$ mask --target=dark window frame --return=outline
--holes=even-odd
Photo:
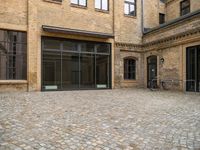
[[[136,80],[136,68],[137,60],[133,58],[127,57],[128,58],[124,58],[124,80]],[[131,65],[131,61],[133,61],[133,65]],[[133,73],[133,75],[132,76],[128,76],[131,74]]]
[[[164,24],[165,22],[165,14],[161,13],[159,13],[159,24]],[[161,16],[162,16],[162,17],[161,18]]]
[[[183,16],[189,13],[190,13],[191,8],[190,7],[190,0],[189,0],[184,0],[180,2],[180,16]],[[183,7],[182,8],[183,3],[187,2],[188,1],[189,3],[187,6]],[[188,9],[189,7],[189,12],[185,13],[186,14],[182,13],[185,11],[184,10]]]
[[[134,1],[136,2],[129,2],[131,1],[124,0],[124,14],[125,16],[129,16],[136,17],[137,15],[137,0]],[[125,4],[128,4],[129,7],[127,8],[129,8],[128,13],[130,14],[125,14]],[[130,10],[131,6],[134,6],[134,10],[135,10],[133,15],[129,13],[132,12]]]
[[[4,32],[4,36],[2,41],[1,39],[0,42],[1,47],[1,48],[5,48],[5,51],[3,52],[0,51],[0,57],[5,57],[6,59],[6,65],[4,69],[5,73],[5,76],[3,77],[0,76],[0,80],[27,80],[27,40],[27,33],[23,31],[9,30],[4,29],[0,29],[0,31]],[[19,64],[17,64],[20,60],[21,62],[21,58],[24,58],[22,59],[23,61],[22,68],[20,68],[21,72],[19,72],[18,68]],[[20,42],[17,38],[21,33],[21,36],[25,36],[25,41],[21,40]],[[18,53],[18,51],[17,47],[20,46],[25,49],[24,50],[24,52],[22,48]],[[9,36],[12,35],[12,37]],[[1,44],[5,44],[3,45],[1,45]]]
[[[71,5],[83,7],[87,7],[87,4],[88,0],[86,0],[86,1],[85,5],[81,5],[80,2],[80,0],[77,0],[77,3],[72,3],[71,0],[70,0],[71,4]]]
[[[54,52],[61,53],[61,56],[63,55],[62,53],[69,53],[78,54],[80,58],[80,55],[85,54],[95,55],[95,57],[98,56],[107,56],[109,60],[108,59],[108,64],[109,68],[107,76],[108,80],[107,83],[108,83],[106,88],[102,87],[103,88],[99,87],[91,88],[97,90],[107,89],[111,89],[112,87],[112,52],[112,45],[111,43],[103,42],[92,41],[84,40],[80,40],[64,38],[56,37],[46,36],[42,36],[41,39],[42,39],[41,46],[42,51],[41,52],[41,61],[43,65],[44,60],[43,59],[44,55],[43,57],[44,52]],[[92,52],[82,51],[80,50],[80,46],[78,47],[78,51],[72,51],[64,49],[63,48],[63,44],[61,44],[59,49],[58,50],[52,49],[45,49],[44,46],[44,40],[47,40],[45,39],[57,40],[61,42],[68,41],[72,42],[85,43],[92,43],[96,45],[100,44],[104,44],[109,45],[109,51],[107,52],[98,52],[97,48],[95,45],[95,50]],[[42,65],[41,69],[41,87],[42,91],[56,91],[54,90],[45,90],[43,86],[43,77],[42,77],[44,72],[43,67]],[[58,89],[58,91],[62,91],[75,90],[73,89],[63,89],[62,86],[62,82],[61,84],[61,89]],[[74,88],[79,90],[84,89],[79,87],[78,88]],[[84,88],[87,89],[92,89],[90,88]],[[97,85],[96,81],[95,84]],[[96,60],[95,63],[96,65]]]
[[[104,9],[102,8],[103,4],[103,0],[99,0],[100,2],[100,8],[96,8],[96,7],[95,5],[95,9],[105,11],[109,11],[109,0],[107,0],[107,9]],[[97,0],[95,0],[95,1],[96,1]]]

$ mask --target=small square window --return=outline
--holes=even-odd
[[[187,14],[190,13],[190,0],[183,0],[180,4],[180,15],[182,16]]]
[[[124,9],[124,14],[127,15],[132,16],[136,16],[136,0],[125,0]]]
[[[165,14],[159,13],[159,24],[161,24],[165,23]]]

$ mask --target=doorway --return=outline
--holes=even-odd
[[[186,91],[199,92],[200,90],[200,45],[197,46],[189,47],[186,49]]]
[[[147,59],[147,88],[151,88],[152,86],[153,83],[154,88],[157,87],[157,56],[149,56]]]

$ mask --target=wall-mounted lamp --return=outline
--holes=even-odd
[[[161,58],[160,61],[162,64],[164,63],[165,59],[163,58]]]

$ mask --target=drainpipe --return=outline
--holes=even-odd
[[[142,35],[144,32],[144,0],[141,0],[141,25]]]

